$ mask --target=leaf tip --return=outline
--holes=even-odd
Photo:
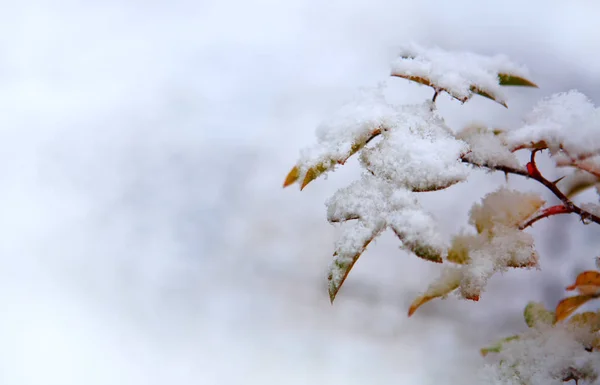
[[[284,182],[283,184],[283,188],[285,188],[289,186],[297,181],[300,175],[298,174],[300,174],[298,166],[294,166],[290,171],[286,177]]]

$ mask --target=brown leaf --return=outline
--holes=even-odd
[[[569,297],[564,299],[559,302],[556,308],[555,313],[555,319],[554,323],[560,322],[568,317],[576,310],[581,306],[587,302],[596,297],[592,295],[579,295],[577,296]]]
[[[577,290],[580,294],[585,295],[592,295],[600,293],[600,271],[585,271],[578,275],[574,284],[566,288],[567,291]]]

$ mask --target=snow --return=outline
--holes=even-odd
[[[458,138],[468,143],[470,150],[464,157],[471,163],[475,165],[488,167],[492,168],[500,166],[504,166],[516,169],[522,168],[515,155],[509,149],[506,144],[499,135],[495,135],[494,132],[479,125],[471,125],[460,131],[457,135]]]
[[[400,51],[400,57],[392,63],[392,74],[397,74],[420,77],[427,79],[436,86],[445,90],[453,96],[460,100],[465,100],[471,97],[473,86],[484,91],[493,96],[496,101],[505,104],[505,99],[498,77],[498,73],[510,74],[526,78],[528,77],[528,72],[525,67],[515,64],[504,55],[486,56],[468,52],[454,52],[441,49],[437,47],[427,48],[413,43],[405,46]]]
[[[408,106],[402,106],[397,114],[395,124],[382,132],[382,140],[372,147],[365,149],[361,155],[361,163],[368,170],[379,177],[389,180],[400,186],[416,191],[426,191],[442,189],[466,179],[470,171],[460,159],[461,155],[467,152],[468,148],[465,143],[456,139],[445,124],[443,120],[428,101],[422,105]]]
[[[571,91],[555,94],[540,101],[525,118],[522,126],[507,133],[507,140],[510,146],[514,148],[521,146],[529,146],[543,141],[554,154],[561,149],[566,151],[570,157],[584,156],[600,151],[600,109],[595,107],[589,98],[579,91],[571,90]]]
[[[600,351],[587,352],[581,342],[581,330],[574,330],[570,325],[558,324],[553,327],[544,325],[527,330],[519,338],[506,343],[500,352],[494,355],[494,359],[502,362],[487,366],[482,372],[482,379],[487,383],[501,384],[524,383],[535,385],[562,385],[564,380],[574,369],[584,377],[579,383],[593,384],[597,376],[597,370],[600,366]]]
[[[437,229],[436,221],[431,215],[423,210],[419,204],[415,193],[399,187],[392,183],[369,174],[364,174],[360,180],[354,182],[350,185],[337,191],[326,203],[328,220],[332,222],[353,221],[342,228],[342,234],[336,243],[335,248],[334,259],[330,267],[330,290],[336,293],[352,266],[364,250],[367,244],[384,229],[390,227],[402,241],[404,247],[415,252],[421,257],[436,260],[440,259],[447,246],[443,238]]]

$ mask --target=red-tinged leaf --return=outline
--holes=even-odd
[[[286,177],[286,178],[283,185],[284,188],[294,183],[298,180],[300,175],[300,171],[298,167],[296,165],[295,167],[291,169],[291,170]]]
[[[585,271],[578,275],[574,284],[567,287],[566,290],[570,291],[577,290],[580,294],[585,295],[592,295],[600,293],[600,271]]]
[[[559,322],[567,318],[576,310],[581,306],[590,300],[596,297],[593,295],[580,295],[576,296],[570,297],[564,299],[559,302],[556,308],[555,313],[555,323]]]
[[[539,88],[536,84],[522,77],[505,73],[498,73],[499,84],[503,86],[517,86],[530,87]]]

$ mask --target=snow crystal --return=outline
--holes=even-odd
[[[377,176],[386,178],[401,186],[417,191],[426,191],[440,189],[464,180],[468,175],[468,169],[460,160],[460,156],[469,150],[465,143],[456,139],[440,117],[433,111],[429,102],[421,105],[403,107],[398,115],[396,124],[391,128],[382,132],[383,140],[371,148],[364,150],[361,156],[363,166]]]
[[[516,157],[498,135],[496,135],[491,131],[479,126],[469,126],[457,134],[458,138],[468,143],[471,151],[464,156],[471,163],[480,166],[486,166],[492,168],[500,166],[504,166],[518,169],[522,168]]]
[[[464,100],[471,96],[473,86],[483,90],[494,97],[499,103],[504,103],[505,101],[499,82],[498,73],[505,73],[527,78],[528,74],[526,69],[513,63],[505,55],[486,56],[464,52],[451,52],[436,48],[425,48],[415,44],[406,45],[401,51],[399,58],[392,64],[392,74],[399,74],[424,78],[459,99]]]
[[[507,134],[507,141],[511,147],[527,146],[533,143],[545,142],[549,149],[555,153],[562,147],[572,157],[583,155],[600,151],[600,109],[594,107],[591,101],[583,94],[575,90],[569,92],[556,94],[539,102],[526,117],[523,126],[518,129],[511,131]]]

